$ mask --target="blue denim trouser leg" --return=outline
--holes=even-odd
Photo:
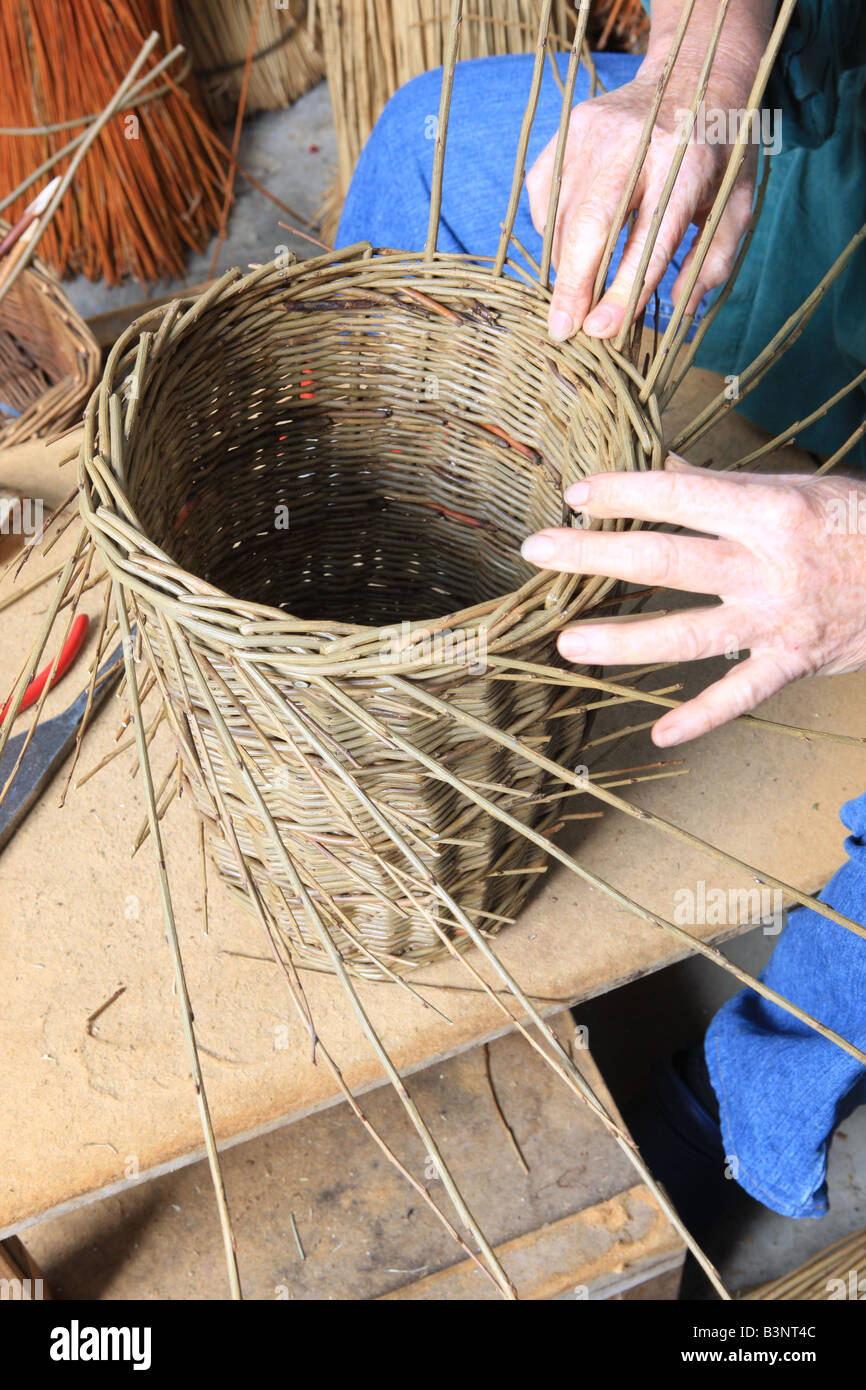
[[[509,199],[519,136],[532,77],[533,56],[524,54],[472,60],[457,64],[446,152],[442,212],[438,248],[442,252],[495,255]],[[368,240],[375,246],[420,252],[427,237],[436,130],[442,80],[441,69],[420,75],[396,93],[386,107],[360,159],[346,201],[337,238],[338,248]],[[562,95],[547,62],[526,165],[529,169],[559,128]],[[595,59],[599,76],[608,90],[618,87],[633,79],[641,60],[631,55],[599,53]],[[661,328],[671,317],[673,284],[696,232],[692,227],[659,288]],[[539,261],[543,242],[532,224],[528,195],[523,188],[514,236]],[[589,97],[589,78],[583,66],[578,75],[576,101]],[[625,243],[624,232],[613,259],[612,279]],[[559,55],[560,73],[567,71],[567,55]],[[646,321],[652,323],[652,301]]]
[[[826,1164],[829,1140],[836,1125],[866,1098],[866,1070],[849,1054],[750,989],[740,992],[717,1013],[704,1040],[707,1063],[720,1106],[723,1140],[738,1182],[755,1198],[784,1216],[819,1217],[827,1211]],[[764,983],[860,1048],[866,1051],[866,941],[805,907],[793,910],[770,961],[760,978]],[[839,912],[866,927],[866,794],[842,807],[842,819],[851,832],[845,846],[850,858],[818,896]]]
[[[866,1073],[853,1058],[750,990],[744,990],[719,1012],[708,1031],[705,1050],[712,1081],[719,1100],[726,1152],[737,1160],[737,1180],[760,1202],[787,1216],[820,1216],[826,1209],[826,1154],[834,1127],[855,1105],[866,1100]],[[514,156],[531,76],[532,58],[523,55],[461,63],[456,74],[446,161],[439,250],[477,255],[495,254],[510,191]],[[337,244],[342,247],[363,240],[408,251],[422,249],[426,240],[441,73],[434,72],[415,79],[392,98],[362,156],[346,202]],[[866,942],[808,909],[795,910],[761,979],[778,992],[866,1051]],[[849,859],[821,896],[840,912],[866,925],[866,795],[847,804],[842,814],[852,834],[847,843]],[[530,166],[558,128],[561,92],[547,71],[526,166]],[[596,60],[602,81],[609,90],[633,78],[639,60],[626,55],[598,54]],[[537,260],[541,249],[524,189],[515,229],[517,238]],[[690,241],[686,241],[660,289],[662,327],[670,316],[672,283]],[[576,99],[588,97],[587,77],[581,72]]]

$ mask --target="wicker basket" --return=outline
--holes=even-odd
[[[579,339],[551,357],[543,298],[518,282],[449,256],[421,259],[366,252],[228,278],[180,316],[152,315],[154,334],[120,340],[91,406],[81,466],[82,514],[109,571],[134,598],[144,648],[176,722],[182,760],[221,876],[249,899],[252,884],[300,960],[325,962],[321,942],[307,920],[285,855],[330,927],[345,962],[367,976],[436,958],[463,933],[442,908],[435,885],[446,888],[476,924],[492,932],[514,916],[538,875],[540,852],[451,789],[438,770],[453,768],[526,824],[547,832],[563,813],[547,773],[411,701],[416,683],[510,732],[568,767],[578,763],[584,721],[574,689],[498,679],[487,663],[496,653],[556,664],[555,636],[564,622],[611,593],[611,581],[539,574],[519,557],[522,540],[535,529],[564,521],[563,488],[586,472],[661,464],[660,442],[636,405],[637,386],[603,345]],[[375,817],[379,806],[396,819],[421,864],[415,881]],[[120,484],[109,497],[96,446]],[[367,797],[356,800],[340,775],[342,765]],[[128,411],[124,437],[104,424]],[[231,737],[256,791],[240,776]],[[251,882],[238,870],[238,845]]]
[[[95,338],[68,300],[54,272],[36,258],[0,300],[0,448],[16,444],[34,436],[49,437],[63,432],[74,420],[98,379],[101,357]],[[8,228],[0,223],[0,235]]]

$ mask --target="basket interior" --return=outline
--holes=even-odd
[[[259,303],[243,313],[203,320],[178,344],[146,385],[128,488],[145,532],[182,567],[237,598],[281,609],[301,619],[372,626],[439,617],[512,592],[537,572],[520,558],[520,545],[533,530],[563,523],[562,475],[569,446],[566,424],[573,401],[545,362],[542,336],[534,356],[492,323],[455,324],[385,298],[307,304]]]

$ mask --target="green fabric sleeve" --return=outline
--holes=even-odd
[[[763,104],[768,109],[781,111],[785,142],[807,148],[817,148],[833,134],[838,116],[840,77],[843,72],[866,64],[866,3],[862,0],[799,0],[772,73]],[[644,7],[651,16],[651,0],[643,0]]]

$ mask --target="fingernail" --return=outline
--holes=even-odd
[[[583,325],[584,332],[591,336],[602,336],[613,329],[615,321],[615,316],[612,310],[606,306],[600,305],[589,314]]]
[[[674,729],[657,729],[653,731],[652,738],[655,745],[660,748],[670,748],[679,745],[682,741],[681,735]]]
[[[583,657],[587,650],[587,643],[585,638],[577,632],[566,632],[561,635],[558,645],[560,652],[566,659],[577,660]]]
[[[581,482],[573,485],[566,490],[565,497],[568,505],[573,508],[578,508],[588,501],[590,494],[590,485],[586,482]]]
[[[566,312],[558,309],[551,312],[549,319],[549,334],[552,340],[559,342],[563,342],[571,338],[575,332],[573,318]]]
[[[553,558],[555,553],[555,543],[551,538],[541,535],[536,535],[528,539],[524,544],[521,552],[524,559],[539,566],[547,565]]]

